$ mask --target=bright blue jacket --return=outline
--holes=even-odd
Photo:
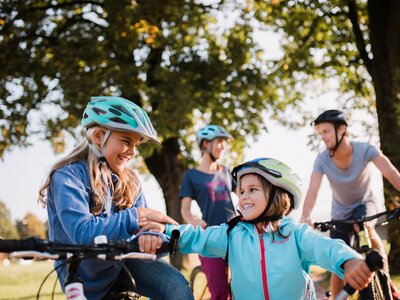
[[[118,210],[113,206],[109,215],[102,214],[95,216],[90,211],[92,193],[88,167],[86,161],[81,161],[63,167],[55,171],[51,178],[51,183],[48,195],[47,208],[48,214],[49,240],[61,243],[93,245],[95,236],[106,235],[109,241],[116,241],[128,238],[139,230],[137,207],[148,207],[141,191],[132,208]],[[103,298],[120,273],[121,267],[118,262],[108,261],[102,261],[95,259],[89,259],[81,262],[79,273],[84,283],[84,291],[87,299],[99,299]],[[63,288],[66,275],[66,267],[57,269],[60,282]],[[55,267],[61,265],[63,261],[55,261]]]
[[[309,265],[318,265],[343,277],[342,263],[350,259],[363,257],[339,240],[334,240],[321,235],[305,224],[300,224],[287,217],[281,220],[281,232],[288,238],[280,238],[275,234],[273,239],[270,231],[259,234],[257,228],[252,224],[240,222],[231,230],[229,238],[229,263],[232,277],[231,286],[234,299],[257,300],[261,299],[282,300],[316,299],[314,287],[309,275]],[[219,226],[211,226],[203,230],[199,226],[195,228],[191,225],[183,225],[177,226],[167,225],[166,234],[170,236],[172,229],[179,229],[181,233],[179,241],[180,251],[184,253],[198,253],[203,256],[225,258],[228,244],[227,225],[223,224]]]

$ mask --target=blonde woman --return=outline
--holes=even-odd
[[[176,224],[173,219],[147,207],[138,176],[126,166],[135,155],[135,150],[141,143],[148,142],[158,143],[157,135],[147,115],[140,107],[125,99],[117,97],[93,97],[84,111],[82,123],[86,131],[86,140],[74,149],[72,153],[54,165],[40,191],[40,201],[47,206],[49,231],[49,239],[55,242],[73,244],[93,244],[94,238],[99,235],[106,235],[109,240],[115,241],[128,238],[139,231],[140,227],[150,221]],[[193,299],[188,283],[178,271],[162,260],[152,262],[137,260],[127,260],[123,262],[135,279],[138,293],[156,299]],[[79,275],[83,281],[84,293],[88,299],[111,299],[113,293],[130,290],[129,278],[123,270],[120,262],[104,261],[90,259],[80,262]],[[146,235],[139,240],[141,249],[147,252],[154,253],[161,243],[160,236]],[[62,288],[66,279],[66,267],[58,268],[64,261],[56,261],[55,265]]]

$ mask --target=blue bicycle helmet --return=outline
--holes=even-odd
[[[216,138],[218,138],[231,139],[232,137],[225,129],[220,126],[216,125],[209,125],[197,131],[196,139],[197,145],[200,147],[203,140],[211,141]]]
[[[148,116],[144,110],[132,102],[123,98],[110,96],[100,96],[96,97],[92,97],[85,110],[83,116],[81,123],[86,129],[96,124],[107,127],[111,130],[128,131],[134,132],[142,136],[142,140],[141,143],[150,142],[160,143],[158,139],[157,134]]]

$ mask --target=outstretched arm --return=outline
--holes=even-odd
[[[391,183],[396,190],[400,191],[400,174],[399,172],[392,163],[389,159],[388,157],[381,153],[372,161],[375,165],[380,171],[385,178]]]
[[[311,218],[311,213],[315,205],[315,204],[317,197],[318,192],[320,187],[323,175],[322,173],[318,173],[314,172],[311,174],[310,181],[309,188],[308,188],[303,207],[303,210],[300,222],[304,223],[308,223],[311,226],[313,226],[313,222]]]
[[[349,283],[354,289],[360,290],[367,287],[371,279],[371,272],[368,267],[366,263],[363,259],[352,259],[344,262],[344,277],[345,281]]]
[[[137,208],[137,209],[139,220],[139,225],[142,227],[146,224],[151,221],[153,221],[161,223],[167,223],[171,224],[178,225],[178,224],[175,220],[164,214],[160,212],[153,209],[141,207]]]
[[[190,208],[192,199],[189,197],[185,197],[182,199],[181,206],[181,212],[184,222],[191,224],[195,227],[199,225],[200,226],[204,229],[205,229],[207,225],[205,221],[192,214]]]

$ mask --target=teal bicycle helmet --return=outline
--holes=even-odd
[[[211,141],[216,138],[220,138],[231,139],[232,137],[225,129],[220,126],[216,125],[209,125],[197,131],[196,139],[197,145],[200,147],[203,140]]]
[[[158,139],[157,134],[148,116],[144,110],[132,102],[123,98],[110,96],[100,96],[96,97],[92,97],[83,114],[82,124],[86,129],[94,125],[99,125],[104,126],[111,130],[124,131],[129,131],[134,132],[142,136],[142,140],[141,143],[148,142],[160,143]]]
[[[241,177],[247,174],[256,173],[264,178],[274,186],[282,189],[288,192],[292,198],[293,202],[292,205],[292,209],[296,209],[300,207],[302,198],[301,185],[301,181],[297,174],[288,166],[279,160],[271,158],[260,158],[243,163],[232,170],[232,175],[236,182],[239,182]],[[271,196],[269,200],[272,204]]]

